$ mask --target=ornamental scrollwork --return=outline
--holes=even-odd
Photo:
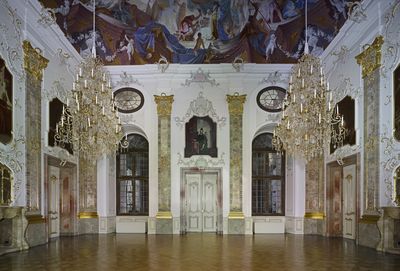
[[[258,85],[267,84],[275,85],[279,83],[286,84],[287,84],[288,80],[288,78],[283,76],[283,74],[282,73],[278,71],[273,71],[275,72],[270,72],[267,77],[264,78],[258,82]]]
[[[132,84],[137,84],[135,85],[143,86],[143,84],[139,82],[139,80],[138,79],[134,79],[132,75],[128,75],[126,71],[123,71],[121,75],[120,76],[120,80],[116,82],[116,85],[119,86],[128,86]]]
[[[177,153],[178,159],[177,165],[179,165],[187,167],[192,167],[203,168],[221,166],[225,165],[225,161],[224,158],[225,154],[223,151],[221,155],[219,158],[214,158],[208,157],[210,158],[206,158],[203,156],[193,156],[189,159],[183,157],[182,153]]]
[[[193,73],[192,71],[191,74],[190,79],[186,79],[185,82],[180,85],[188,87],[189,86],[193,83],[200,83],[200,85],[202,88],[204,83],[208,83],[212,86],[217,86],[220,84],[218,83],[217,83],[215,79],[211,79],[210,72],[204,72],[201,68],[197,68],[199,69],[195,72]]]
[[[179,118],[180,117],[175,117],[174,119],[176,123],[180,128],[184,127],[185,124],[191,117],[196,116],[200,117],[209,116],[215,121],[217,122],[220,127],[224,126],[226,122],[226,117],[219,117],[214,108],[212,102],[204,97],[203,92],[199,92],[198,96],[195,100],[191,101],[188,109],[186,113],[183,117]]]

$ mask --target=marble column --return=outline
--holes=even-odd
[[[41,178],[42,158],[41,151],[42,147],[41,142],[41,87],[43,76],[43,69],[46,68],[49,61],[42,56],[42,51],[38,48],[33,48],[30,42],[26,40],[23,41],[24,61],[24,69],[26,73],[25,106],[25,118],[26,162],[26,189],[27,193],[26,197],[27,215],[34,216],[36,220],[41,219]],[[44,224],[44,219],[42,221]]]
[[[371,220],[377,221],[379,218],[378,208],[379,196],[379,169],[380,165],[379,160],[379,106],[380,101],[379,96],[380,76],[381,56],[381,49],[383,42],[383,36],[377,36],[371,45],[364,46],[365,50],[356,57],[357,63],[362,66],[362,71],[364,95],[364,104],[363,108],[364,112],[364,137],[363,145],[364,153],[363,166],[364,170],[363,213],[363,220],[371,222]]]
[[[164,93],[160,95],[154,95],[157,106],[158,120],[158,211],[156,215],[156,234],[173,234],[173,223],[171,209],[171,135],[171,113],[173,100],[173,95],[165,95]]]
[[[246,95],[240,95],[236,93],[233,95],[227,95],[227,99],[230,117],[229,116],[230,122],[230,211],[228,217],[228,234],[245,234],[245,223],[243,211],[242,194],[242,127],[243,105],[246,100]]]

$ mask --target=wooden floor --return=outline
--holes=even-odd
[[[108,234],[110,235],[85,235],[77,237],[64,237],[51,241],[48,245],[38,246],[22,252],[7,254],[0,257],[0,270],[94,270],[203,270],[207,271],[214,270],[350,270],[400,270],[400,255],[378,253],[373,249],[356,246],[353,241],[349,241],[338,238],[326,238],[318,236],[274,235],[239,236],[224,236],[212,234],[190,234],[182,236],[160,235]]]

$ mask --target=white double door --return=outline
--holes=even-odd
[[[218,175],[215,173],[194,173],[192,174],[186,174],[186,218],[187,232],[217,232],[217,181]]]
[[[343,238],[356,239],[356,195],[355,191],[356,187],[356,165],[350,165],[343,168]]]

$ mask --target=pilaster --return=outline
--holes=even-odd
[[[43,71],[47,66],[48,60],[42,56],[42,51],[38,48],[33,48],[30,42],[26,40],[23,41],[24,61],[24,67],[26,74],[26,88],[25,93],[26,97],[25,124],[26,156],[26,161],[29,161],[26,165],[26,186],[27,194],[26,198],[27,214],[41,214],[41,170],[42,166],[41,151],[42,147],[41,142],[41,87],[43,75]]]
[[[156,234],[173,234],[173,222],[171,210],[171,113],[173,100],[173,95],[167,95],[163,93],[160,95],[154,95],[157,106],[158,120],[158,211],[156,215]]]
[[[379,106],[380,102],[379,96],[381,56],[381,49],[383,42],[383,36],[377,36],[371,45],[365,45],[363,52],[356,57],[357,63],[361,65],[362,71],[364,95],[364,104],[363,108],[364,112],[364,139],[363,144],[364,154],[363,165],[364,171],[363,212],[363,219],[360,221],[361,223],[369,221],[371,216],[379,216],[378,210],[379,196],[379,170],[380,165],[379,160]]]
[[[246,100],[246,95],[240,95],[237,92],[233,95],[227,95],[227,99],[230,117],[230,211],[228,217],[228,234],[245,234],[245,221],[243,212],[242,195],[242,131],[243,105]]]

